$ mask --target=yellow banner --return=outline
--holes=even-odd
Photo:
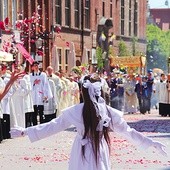
[[[144,67],[145,65],[145,61],[141,61],[144,59],[140,56],[123,56],[119,57],[111,57],[110,60],[110,64],[111,66],[118,65],[123,65],[125,67]]]

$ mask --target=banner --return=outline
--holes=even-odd
[[[24,56],[27,61],[31,64],[35,61],[34,60],[24,47],[22,44],[16,44],[16,46],[21,54]]]
[[[111,57],[110,60],[110,64],[111,66],[118,65],[123,65],[125,67],[143,67],[145,66],[145,62],[146,60],[144,62],[144,58],[146,59],[146,57],[143,58],[144,57],[139,56],[122,56],[120,57]]]

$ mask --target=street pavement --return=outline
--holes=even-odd
[[[134,145],[118,134],[111,132],[111,140],[112,144],[111,151],[111,156],[112,170],[170,170],[170,117],[160,117],[157,110],[152,110],[151,114],[142,115],[138,114],[129,115],[129,114],[124,115],[125,120],[127,121],[130,126],[136,129],[145,135],[153,139],[161,142],[167,146],[166,150],[168,154],[168,157],[165,157],[159,154],[154,148],[150,148],[146,150]],[[74,138],[76,134],[75,128],[73,127],[66,130],[55,135],[34,143],[30,143],[28,137],[23,137],[21,138],[4,140],[0,145],[0,170],[67,170],[68,168],[69,156]]]

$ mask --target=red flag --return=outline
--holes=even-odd
[[[16,44],[16,46],[21,53],[30,64],[31,64],[35,61],[34,60],[24,47],[22,44]]]

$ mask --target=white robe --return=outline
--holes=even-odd
[[[90,139],[82,139],[82,137],[84,133],[84,127],[82,114],[83,104],[82,102],[81,104],[75,105],[64,110],[63,110],[61,115],[57,118],[47,123],[27,128],[27,133],[29,138],[31,142],[37,141],[44,138],[57,133],[73,125],[77,128],[77,135],[73,144],[69,163],[69,170],[111,170],[109,156],[109,151],[108,146],[104,138],[101,139],[100,145],[98,166],[96,168],[95,158],[94,156]],[[129,127],[125,121],[122,117],[122,112],[110,107],[111,106],[107,106],[107,107],[109,111],[109,116],[111,119],[109,126],[112,130],[121,134],[128,139],[138,146],[140,145],[145,148],[151,146],[152,140],[144,136],[140,133]],[[100,109],[103,109],[103,113],[108,113],[104,104],[99,104]],[[85,159],[82,160],[82,145],[85,145]]]
[[[169,103],[168,98],[168,89],[167,84],[168,86],[167,81],[162,81],[164,82],[159,82],[157,83],[157,87],[158,97],[159,103],[163,103],[168,104]]]
[[[58,109],[58,105],[60,104],[60,100],[61,96],[62,85],[61,81],[59,77],[53,73],[52,72],[52,77],[47,77],[50,79],[54,81],[56,89],[56,98],[57,102],[56,109]]]
[[[33,104],[36,105],[43,105],[43,101],[46,96],[48,99],[52,97],[52,93],[50,87],[47,77],[47,75],[43,72],[38,72],[36,76],[36,72],[34,76],[33,73],[31,73],[30,76],[31,84],[32,88],[32,92]],[[35,81],[38,81],[37,85],[36,83],[35,85]]]
[[[32,94],[31,96],[32,91],[31,80],[30,82],[30,77],[27,73],[23,78],[25,79],[26,83],[25,89],[27,90],[26,95],[24,97],[24,113],[33,112],[34,112],[33,103]]]
[[[54,81],[51,79],[47,80],[49,81],[49,83],[53,97],[49,99],[45,102],[44,103],[44,115],[47,115],[54,114],[56,110],[57,106],[57,98],[56,94],[57,96],[56,91],[56,87]]]
[[[17,121],[16,124],[18,126],[25,128],[25,102],[24,98],[27,94],[28,92],[26,80],[23,78],[18,80],[14,83],[13,87],[15,90],[15,91],[11,98],[12,102],[13,102],[14,110],[13,114],[15,114],[16,120]]]

